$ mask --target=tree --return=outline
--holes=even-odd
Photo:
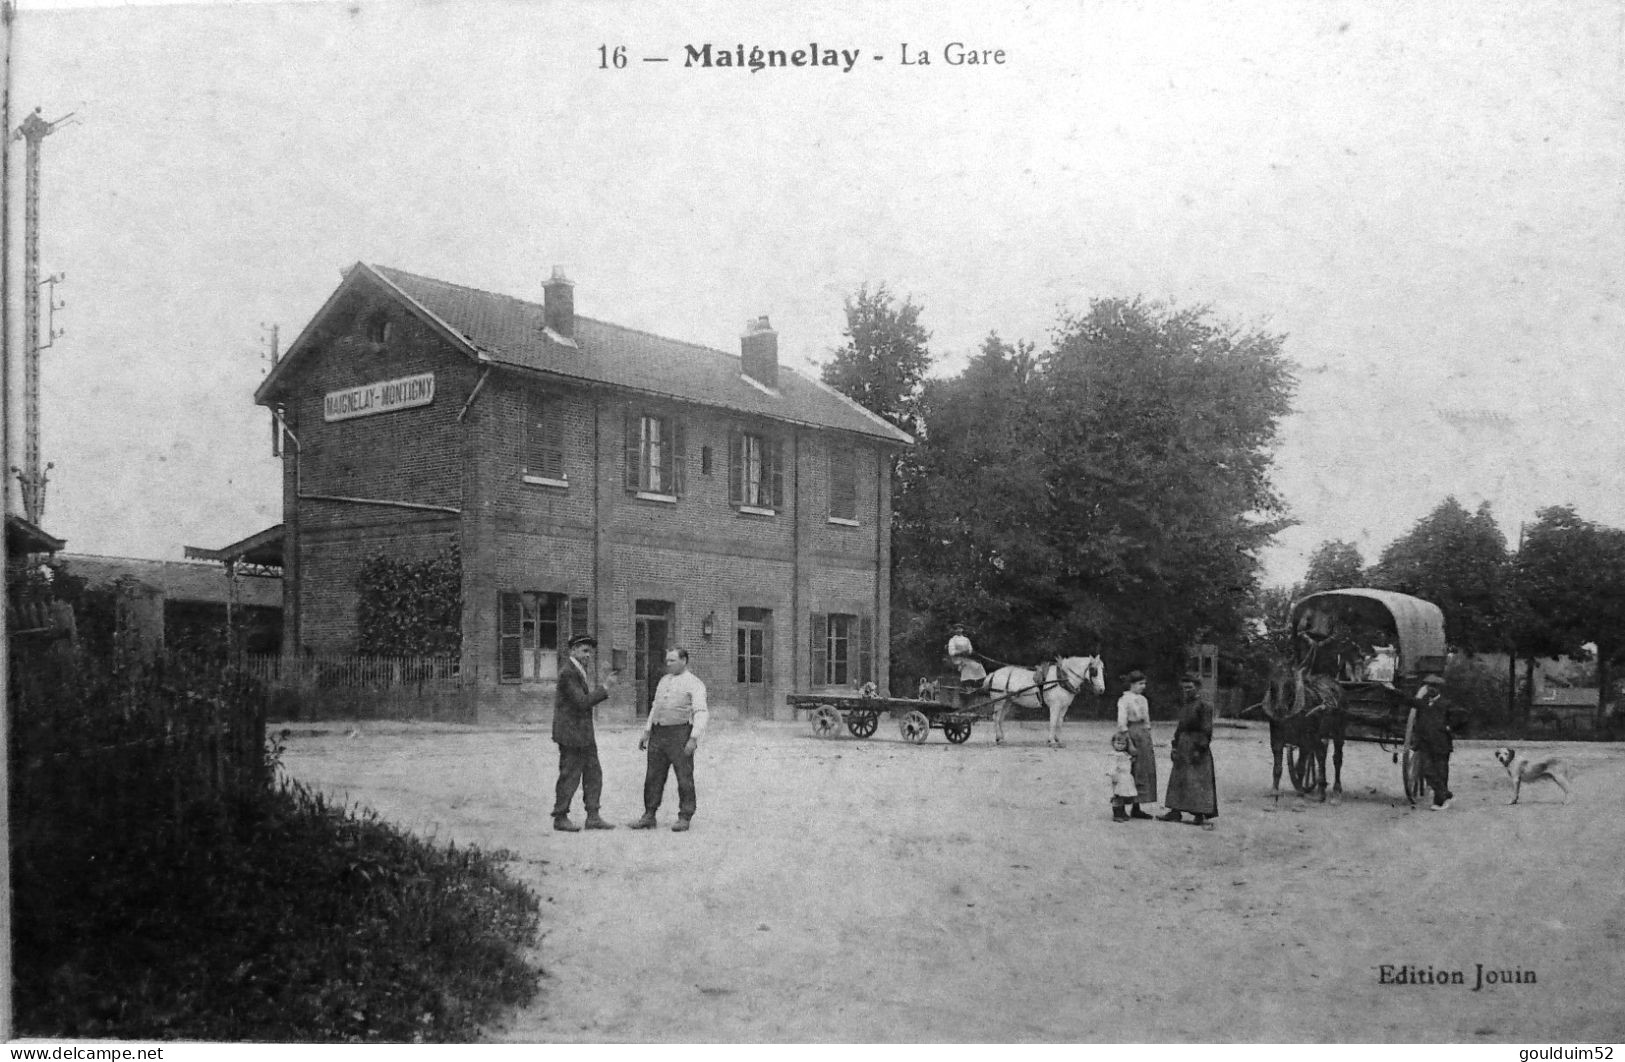
[[[1444,613],[1448,643],[1471,654],[1506,649],[1508,632],[1505,621],[1511,605],[1510,564],[1505,538],[1496,524],[1487,502],[1470,515],[1452,495],[1444,500],[1405,535],[1388,546],[1369,574],[1371,586],[1413,595],[1435,603]]]
[[[980,628],[978,648],[997,658],[1026,662],[1057,652],[1105,651],[1112,666],[1179,667],[1189,644],[1199,636],[1221,642],[1242,635],[1248,598],[1257,589],[1257,551],[1286,523],[1284,506],[1268,481],[1276,427],[1289,410],[1293,379],[1278,336],[1238,330],[1214,321],[1206,309],[1176,310],[1139,300],[1096,300],[1085,315],[1063,315],[1045,352],[991,335],[960,377],[928,383],[922,395],[923,430],[898,504],[894,553],[895,581],[912,625],[893,659],[935,666],[946,623],[958,618]]]
[[[1596,643],[1599,680],[1598,726],[1602,724],[1612,667],[1625,663],[1625,531],[1593,523],[1580,517],[1571,505],[1542,509],[1526,532],[1514,565],[1516,586],[1526,612],[1518,630],[1524,655],[1579,655],[1582,644]]]
[[[1139,299],[1096,299],[1085,314],[1064,316],[1043,359],[1043,398],[1034,417],[1048,460],[1053,525],[1062,535],[1062,589],[1069,599],[1092,601],[1114,630],[1150,660],[1183,661],[1185,646],[1198,635],[1220,640],[1241,628],[1244,602],[1257,584],[1257,552],[1289,521],[1269,478],[1278,423],[1289,412],[1294,380],[1278,334],[1241,330],[1213,320],[1207,308],[1174,309]]]
[[[925,382],[921,404],[926,423],[914,449],[900,461],[893,520],[893,606],[904,625],[894,631],[894,688],[906,688],[911,676],[933,673],[939,666],[947,623],[965,622],[978,632],[977,646],[991,655],[1030,653],[1043,633],[1034,628],[1048,619],[1049,609],[1031,609],[1034,600],[1047,601],[1054,590],[1045,581],[1054,559],[1043,529],[1044,472],[1021,414],[1034,387],[1035,357],[1031,343],[1007,344],[991,333],[960,377]]]
[[[922,384],[932,360],[928,347],[930,333],[918,322],[923,309],[907,297],[899,307],[884,281],[871,292],[866,284],[845,300],[846,344],[832,352],[832,360],[822,367],[821,380],[901,429],[917,435]]]
[[[373,655],[404,656],[450,655],[458,652],[461,645],[461,593],[462,573],[459,548],[453,543],[434,556],[420,561],[403,561],[379,552],[367,560],[356,575],[357,601],[358,653]]]
[[[1304,581],[1299,590],[1301,596],[1326,590],[1365,586],[1364,562],[1357,547],[1352,543],[1339,540],[1329,540],[1321,543],[1309,561]]]

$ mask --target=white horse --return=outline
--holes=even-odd
[[[1032,669],[1010,666],[1002,667],[989,676],[985,687],[994,700],[995,743],[1002,744],[1004,740],[1002,723],[1006,713],[1015,704],[1029,709],[1044,705],[1049,712],[1049,746],[1061,749],[1060,727],[1071,704],[1086,682],[1098,696],[1105,691],[1105,670],[1103,660],[1098,656],[1061,658]]]

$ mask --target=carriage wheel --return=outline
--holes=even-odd
[[[930,728],[930,720],[921,712],[916,710],[910,712],[901,720],[900,727],[901,734],[904,740],[917,744],[922,744],[928,739]]]
[[[862,738],[867,738],[874,734],[878,725],[878,713],[873,711],[860,710],[849,712],[846,721],[846,726],[855,737]]]
[[[950,722],[943,725],[944,735],[951,744],[962,744],[967,741],[971,734],[973,724],[967,722],[963,723],[956,723]]]
[[[1315,789],[1319,781],[1318,765],[1315,756],[1301,747],[1289,744],[1287,748],[1288,770],[1290,780],[1299,795],[1304,795]]]
[[[1402,783],[1408,803],[1414,806],[1419,798],[1423,795],[1425,784],[1422,777],[1421,764],[1422,758],[1420,752],[1413,747],[1416,711],[1413,707],[1408,714],[1402,757]]]
[[[843,723],[839,712],[834,706],[827,705],[820,705],[815,709],[810,717],[810,724],[814,735],[820,737],[834,737]]]

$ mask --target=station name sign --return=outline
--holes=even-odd
[[[408,377],[368,384],[326,394],[324,401],[324,421],[331,422],[432,404],[435,387],[434,373],[425,373]]]

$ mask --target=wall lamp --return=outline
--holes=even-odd
[[[714,609],[704,617],[701,624],[701,634],[705,639],[710,640],[713,636],[715,631],[716,615]]]

